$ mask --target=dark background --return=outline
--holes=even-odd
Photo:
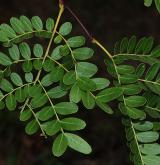
[[[87,121],[87,128],[82,132],[82,136],[86,138],[93,147],[93,152],[91,155],[85,156],[70,150],[62,157],[57,159],[52,156],[50,149],[51,149],[52,141],[48,141],[38,136],[29,137],[24,132],[24,125],[18,121],[18,113],[0,112],[0,165],[68,165],[129,165],[129,151],[125,144],[126,144],[124,129],[121,125],[121,120],[119,116],[109,116],[98,110],[87,111],[82,109],[83,113],[79,115]],[[158,44],[160,32],[159,28],[160,22],[160,17],[158,13],[155,9],[155,7],[145,8],[143,4],[143,0],[87,0],[68,0],[69,6],[75,11],[91,33],[97,38],[104,43],[105,46],[112,51],[115,42],[125,36],[135,35],[139,37],[146,36],[153,36]],[[58,12],[57,0],[34,0],[30,1],[22,0],[0,0],[0,23],[7,22],[9,21],[10,17],[24,15],[30,17],[34,15],[39,15],[44,20],[49,17],[55,17]],[[73,22],[74,28],[74,34],[84,34],[80,27],[70,14],[66,11],[62,19]],[[103,61],[103,53],[95,48],[95,56],[93,60],[100,65]],[[100,68],[102,74],[106,71],[102,64]]]

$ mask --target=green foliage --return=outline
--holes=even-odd
[[[154,1],[157,9],[160,14],[160,1],[158,0],[144,0],[144,5],[148,7],[150,7],[152,5],[153,1]]]
[[[105,103],[108,101],[105,96],[101,96],[102,90],[107,91],[118,92],[109,98],[112,100],[117,99],[122,93],[121,88],[109,88],[110,82],[107,78],[96,78],[95,76],[98,71],[98,67],[89,61],[92,56],[93,58],[94,51],[90,48],[85,46],[85,38],[82,36],[69,36],[72,30],[72,24],[69,22],[64,23],[57,28],[53,19],[49,18],[44,25],[43,21],[37,16],[35,16],[30,19],[25,16],[21,16],[20,18],[11,18],[10,22],[11,25],[4,24],[0,25],[0,31],[3,35],[0,38],[1,43],[6,49],[6,53],[0,52],[0,63],[2,67],[1,71],[2,75],[0,83],[1,95],[0,102],[1,100],[0,108],[4,109],[6,104],[6,109],[11,111],[16,110],[20,110],[19,120],[26,123],[25,132],[30,135],[37,133],[39,133],[47,138],[54,135],[54,139],[52,151],[55,156],[60,156],[65,152],[68,147],[85,154],[88,154],[92,151],[90,145],[80,137],[69,132],[82,130],[86,127],[86,123],[82,119],[72,116],[78,112],[78,103],[81,102],[86,109],[93,109],[96,105],[109,114],[113,113],[112,109]],[[27,41],[34,37],[49,39],[49,43],[54,42],[53,47],[50,43],[46,48],[39,43],[31,44]]]
[[[20,16],[20,18],[10,18],[10,24],[0,24],[0,44],[6,48],[5,53],[0,52],[0,63],[1,67],[0,76],[0,110],[7,108],[10,112],[15,110],[19,111],[19,120],[26,123],[25,130],[28,135],[39,134],[47,138],[53,138],[52,153],[57,157],[61,156],[66,152],[67,148],[70,148],[84,154],[89,154],[92,150],[89,144],[82,138],[75,133],[86,127],[86,122],[77,116],[80,102],[85,109],[93,109],[97,108],[106,114],[115,114],[111,103],[114,101],[114,107],[119,114],[121,114],[123,124],[125,128],[128,147],[131,151],[130,157],[132,162],[136,165],[159,165],[160,159],[160,151],[159,136],[160,126],[159,122],[160,114],[160,65],[159,61],[160,53],[160,46],[154,47],[154,42],[152,37],[144,37],[139,40],[134,36],[130,38],[125,37],[119,42],[115,44],[113,56],[97,41],[93,39],[92,42],[97,44],[109,56],[105,59],[106,69],[109,77],[112,77],[111,81],[106,78],[98,77],[98,67],[90,61],[94,54],[94,50],[86,46],[86,39],[82,36],[71,36],[72,26],[71,22],[66,22],[59,25],[60,16],[55,22],[52,18],[48,18],[45,23],[36,15],[30,19],[25,16]],[[36,36],[49,44],[45,47],[39,43],[30,44],[29,40]],[[159,0],[155,0],[156,7],[160,12],[160,5]],[[145,5],[150,7],[152,0],[145,0]]]

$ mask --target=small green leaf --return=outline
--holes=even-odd
[[[10,76],[12,81],[16,86],[22,86],[23,84],[21,77],[16,73],[13,72],[13,74],[12,72]]]
[[[20,88],[16,90],[15,95],[16,100],[21,103],[25,101],[26,97],[26,94],[24,89]]]
[[[78,62],[77,65],[76,69],[77,67],[77,73],[79,77],[91,77],[96,74],[98,70],[97,66],[91,63],[85,62]]]
[[[76,84],[74,84],[71,89],[70,92],[69,97],[71,102],[78,103],[81,99],[81,91],[78,85]]]
[[[85,43],[85,38],[82,36],[78,36],[70,38],[67,40],[68,45],[73,48],[75,48],[83,46]]]
[[[36,120],[35,119],[31,121],[26,125],[25,130],[28,135],[32,135],[36,133],[38,131],[39,127],[39,126]]]
[[[24,27],[20,20],[14,17],[13,16],[10,20],[11,25],[15,31],[16,33],[21,34],[25,33]]]
[[[32,86],[29,86],[29,95],[32,97],[34,97],[41,94],[42,90],[42,89],[40,85],[36,85],[36,84]]]
[[[152,0],[144,0],[144,5],[148,7],[150,7],[152,4]]]
[[[31,82],[33,82],[33,75],[30,71],[30,73],[25,73],[25,80],[30,83]]]
[[[29,58],[30,60],[31,55],[31,51],[29,45],[26,43],[24,42],[19,45],[19,49],[21,53],[21,54],[24,58],[28,60]]]
[[[140,96],[130,96],[126,98],[125,99],[126,105],[130,107],[138,107],[142,106],[146,103],[146,99],[144,97]]]
[[[143,157],[143,158],[145,165],[159,165],[160,159],[160,157],[159,156],[151,155],[146,155],[144,156]]]
[[[66,95],[67,93],[68,92],[64,90],[59,86],[56,87],[51,89],[47,92],[50,98],[60,98]]]
[[[151,144],[144,144],[140,146],[140,149],[143,154],[150,155],[156,155],[160,154],[160,145],[158,143],[155,143]]]
[[[159,135],[158,132],[150,131],[146,131],[148,132],[140,132],[136,134],[137,138],[138,141],[144,143],[150,143],[154,142],[159,139]]]
[[[51,85],[52,83],[53,85],[53,80],[52,82],[50,73],[48,74],[47,74],[43,77],[41,81],[42,85],[46,87]]]
[[[35,56],[38,57],[42,57],[43,53],[43,49],[42,45],[38,44],[35,44],[33,50]]]
[[[85,108],[89,109],[93,109],[95,106],[95,99],[92,94],[88,91],[84,92],[82,92],[82,101]]]
[[[51,32],[53,30],[54,26],[54,20],[52,18],[48,18],[46,22],[46,29]]]
[[[50,59],[46,59],[44,63],[43,64],[43,69],[47,72],[53,71],[55,67],[55,63]]]
[[[12,62],[10,58],[6,55],[4,53],[0,52],[0,64],[6,66],[8,66],[12,64]]]
[[[32,61],[28,61],[30,60],[26,61],[22,64],[22,69],[23,67],[24,72],[31,72],[33,68],[33,66]]]
[[[29,120],[32,116],[32,112],[28,109],[23,111],[20,113],[20,121],[25,121]]]
[[[49,121],[42,124],[44,125],[42,125],[44,130],[45,130],[45,131],[47,135],[52,136],[56,134],[56,133],[60,131],[61,127],[60,128],[60,123],[56,120],[51,120],[53,121]]]
[[[148,131],[152,129],[153,129],[153,123],[148,121],[144,121],[146,122],[142,122],[134,123],[134,128],[139,131]]]
[[[90,154],[92,150],[89,144],[84,140],[80,137],[74,134],[69,133],[65,133],[66,139],[67,137],[68,145],[69,147],[75,150],[84,154]]]
[[[22,23],[25,30],[25,31],[29,32],[33,31],[33,28],[30,20],[28,20],[30,19],[25,16],[20,16],[20,20]]]
[[[17,45],[13,45],[10,49],[9,47],[9,52],[10,56],[13,60],[18,61],[20,58],[20,53]]]
[[[55,108],[56,112],[61,115],[67,115],[76,113],[78,110],[78,108],[76,104],[75,103],[67,102],[62,102],[57,104],[56,104],[54,108]]]
[[[56,82],[60,81],[63,77],[64,75],[64,69],[58,66],[59,67],[55,67],[53,71],[50,73],[50,77],[51,81]]]
[[[41,17],[35,16],[33,17],[32,17],[31,21],[34,28],[34,29],[38,31],[43,30],[43,24],[41,19],[39,18]]]
[[[97,89],[95,90],[101,90],[109,86],[110,85],[110,81],[108,79],[102,78],[93,78],[95,79],[91,79],[96,83]]]
[[[53,117],[55,114],[52,106],[47,106],[41,109],[41,110],[36,113],[36,117],[37,116],[39,120],[44,121],[45,121]]]
[[[36,96],[31,100],[31,104],[33,108],[37,108],[41,107],[46,104],[46,103],[48,100],[46,95],[44,94],[40,94]]]
[[[69,117],[71,118],[66,118],[61,120],[60,122],[63,129],[69,131],[75,131],[84,129],[86,127],[86,123],[82,120],[78,118],[73,118]]]
[[[81,47],[83,48],[78,48],[74,50],[73,51],[73,52],[75,59],[80,60],[84,60],[88,59],[92,57],[94,53],[93,49],[86,47]]]
[[[118,73],[121,74],[127,74],[125,73],[129,74],[133,73],[135,70],[133,66],[127,65],[119,65],[117,68]]]
[[[8,38],[12,38],[16,37],[16,33],[15,32],[9,25],[5,24],[1,24],[0,27],[1,30],[6,34]]]
[[[145,112],[143,112],[143,111],[136,108],[133,108],[127,107],[127,112],[130,118],[135,119],[144,119],[146,116]]]
[[[60,47],[61,48],[64,46],[60,45],[55,48],[53,50],[51,54],[51,58],[55,59],[53,60],[57,60],[61,59],[62,55],[61,57]]]
[[[96,90],[97,87],[94,81],[86,77],[80,77],[77,81],[77,83],[80,89],[87,91],[92,91]]]
[[[139,84],[130,84],[126,85],[123,85],[122,87],[124,91],[124,94],[129,95],[135,95],[140,93],[142,89]]]
[[[63,132],[62,134],[58,135],[54,141],[52,148],[52,152],[54,156],[59,157],[63,155],[67,148],[68,143],[67,139],[64,135]]]
[[[75,83],[76,79],[76,75],[74,70],[73,72],[72,70],[68,72],[64,75],[63,79],[63,83],[67,85],[71,85]]]
[[[122,88],[118,87],[114,87],[107,89],[103,90],[99,93],[98,93],[97,97],[97,101],[104,102],[108,102],[118,98],[119,97],[123,94],[123,92]]]
[[[70,22],[66,22],[60,26],[59,33],[64,36],[65,36],[71,33],[72,29],[72,24]]]
[[[11,111],[15,110],[17,105],[15,97],[13,94],[9,94],[6,98],[6,107],[9,108],[7,109]]]
[[[42,68],[42,60],[38,59],[37,59],[33,61],[33,65],[36,70],[41,70]]]
[[[11,92],[13,90],[13,86],[12,85],[8,80],[4,79],[2,79],[0,83],[0,88],[3,90],[7,92]]]

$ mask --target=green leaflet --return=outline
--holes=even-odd
[[[75,83],[76,79],[76,76],[75,71],[71,71],[73,70],[70,71],[64,75],[63,79],[63,83],[67,85],[71,85]]]
[[[48,100],[46,95],[44,94],[38,94],[40,95],[36,95],[31,101],[31,105],[33,108],[37,108],[41,107],[46,104]]]
[[[8,66],[12,64],[12,62],[10,58],[6,55],[4,53],[0,52],[0,64],[6,66]]]
[[[67,139],[64,134],[59,134],[54,141],[52,148],[52,154],[53,152],[54,156],[59,157],[62,155],[63,155],[67,148],[68,143]]]
[[[78,87],[83,90],[88,91],[92,91],[96,90],[96,86],[97,87],[95,82],[92,80],[86,77],[80,77],[77,81]]]
[[[21,103],[24,102],[27,96],[25,90],[21,88],[20,88],[16,90],[15,95],[16,100]]]
[[[83,46],[85,43],[85,38],[82,36],[75,36],[77,37],[72,37],[67,40],[68,45],[73,48],[75,48]]]
[[[139,122],[134,124],[134,128],[139,131],[148,131],[152,129],[153,129],[153,123],[148,121],[144,121],[146,122]]]
[[[69,35],[67,34],[71,33],[72,29],[72,24],[69,22],[64,22],[66,23],[62,24],[59,30],[59,33],[64,36]]]
[[[43,53],[43,49],[42,45],[38,44],[35,44],[33,50],[35,56],[38,57],[42,57]]]
[[[28,60],[29,58],[30,60],[31,55],[31,51],[29,45],[26,43],[24,42],[20,44],[19,47],[20,52],[23,57]]]
[[[9,25],[5,24],[1,24],[0,27],[1,30],[3,30],[7,37],[10,38],[16,37],[16,33],[15,32]]]
[[[25,73],[25,80],[28,82],[33,82],[33,75],[30,71],[30,73]]]
[[[21,34],[25,33],[24,27],[20,20],[14,17],[13,16],[10,20],[11,25],[15,32],[19,34]]]
[[[25,130],[28,135],[32,135],[36,133],[39,129],[39,126],[36,120],[33,120],[31,121],[26,125]]]
[[[50,98],[60,98],[66,95],[67,93],[68,92],[64,90],[59,86],[56,87],[51,89],[47,92]]]
[[[56,104],[54,107],[57,113],[61,115],[67,115],[76,113],[78,110],[78,108],[76,104],[75,103],[67,102],[63,102]]]
[[[63,129],[69,131],[75,131],[83,129],[86,127],[86,123],[82,120],[77,118],[73,118],[69,117],[71,118],[66,118],[61,120],[60,123]]]
[[[51,118],[55,115],[55,113],[52,107],[53,106],[47,106],[41,109],[41,110],[36,113],[37,118],[42,121],[46,121]]]
[[[48,31],[52,31],[54,27],[54,20],[52,18],[48,18],[46,22],[46,28]]]
[[[62,56],[60,50],[60,49],[64,46],[60,45],[55,48],[53,50],[51,54],[51,57],[56,60],[62,59],[61,58]]]
[[[160,145],[157,143],[154,143],[150,144],[144,144],[140,146],[140,149],[143,154],[150,155],[156,155],[160,154]]]
[[[130,118],[135,119],[144,119],[146,116],[145,112],[143,112],[143,111],[136,108],[127,107],[127,113]]]
[[[42,125],[44,130],[45,131],[47,135],[52,136],[59,132],[61,128],[60,125],[60,123],[56,120],[51,120],[53,121],[49,121],[42,124],[44,125]]]
[[[92,79],[96,84],[96,88],[97,86],[96,90],[101,90],[109,86],[110,85],[110,81],[108,79],[102,78],[94,78]]]
[[[17,105],[15,97],[13,94],[9,94],[6,98],[6,107],[9,108],[7,109],[11,111],[15,110],[15,109]]]
[[[130,96],[126,98],[125,99],[126,105],[130,107],[138,107],[142,106],[146,103],[146,99],[144,97],[140,96]]]
[[[92,57],[94,53],[93,49],[86,47],[81,47],[83,48],[78,48],[74,50],[73,51],[73,52],[75,59],[80,60],[86,60]]]
[[[156,142],[154,141],[158,140],[159,136],[158,132],[150,131],[146,132],[141,132],[136,134],[138,141],[143,143],[147,143]]]
[[[160,159],[160,157],[159,156],[149,155],[145,155],[147,156],[143,156],[144,161],[146,165],[159,165]]]
[[[13,72],[13,74],[12,72],[10,76],[12,81],[16,86],[22,86],[23,84],[21,77],[16,73]]]
[[[32,116],[32,112],[28,109],[23,111],[20,113],[20,121],[25,121],[29,120]]]
[[[32,24],[30,20],[28,20],[30,19],[25,16],[20,16],[20,20],[23,25],[24,29],[26,30],[24,31],[31,32],[33,29]]]
[[[97,101],[104,102],[108,102],[113,100],[116,99],[121,96],[123,92],[122,89],[123,88],[117,87],[112,87],[112,88],[101,90],[103,91],[99,92],[97,96],[95,97],[97,97]]]
[[[42,20],[37,16],[33,16],[35,17],[32,17],[31,21],[33,26],[35,30],[39,31],[43,29],[43,25]]]
[[[13,45],[10,49],[9,47],[9,52],[10,56],[13,60],[18,61],[20,58],[20,53],[17,45]]]
[[[78,62],[76,67],[77,69],[77,73],[79,77],[91,77],[97,73],[98,69],[96,65],[86,62]]]
[[[26,72],[31,72],[33,68],[33,66],[32,62],[28,60],[29,61],[25,61],[22,65],[23,71]]]
[[[151,6],[153,0],[144,0],[144,5],[148,7]]]
[[[81,97],[82,95],[82,102],[85,108],[89,109],[93,109],[95,106],[95,99],[91,92],[87,91],[86,92],[82,92]]]
[[[91,153],[92,150],[89,144],[84,140],[80,137],[74,134],[69,133],[65,133],[65,137],[66,137],[68,142],[68,146],[73,149],[84,154],[88,154]]]
[[[71,99],[69,100],[75,103],[78,103],[81,99],[81,91],[78,85],[75,83],[72,87],[70,91],[69,98]]]
[[[13,90],[13,86],[12,85],[8,80],[4,79],[2,79],[2,81],[0,83],[0,87],[3,91],[10,92]]]

